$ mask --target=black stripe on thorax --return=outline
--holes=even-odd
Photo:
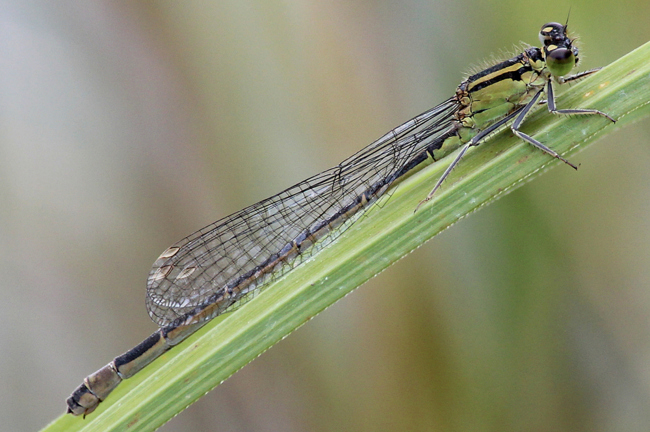
[[[536,62],[542,59],[542,54],[539,48],[532,47],[527,49],[522,53],[512,58],[490,67],[471,76],[461,84],[462,88],[470,93],[483,89],[503,80],[511,80],[515,81],[522,80],[522,76],[526,73],[533,71],[533,67],[531,65],[531,61]]]

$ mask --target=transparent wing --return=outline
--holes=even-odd
[[[151,317],[160,327],[189,320],[211,304],[210,314],[198,316],[197,320],[202,321],[231,310],[250,298],[271,280],[294,268],[330,243],[344,231],[397,179],[426,157],[425,151],[439,148],[446,136],[454,130],[453,115],[457,109],[457,103],[450,99],[396,128],[336,166],[307,179],[273,196],[217,221],[171,246],[156,260],[148,278],[146,304]]]

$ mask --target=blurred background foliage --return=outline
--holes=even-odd
[[[650,39],[650,4],[646,1],[546,1],[313,1],[275,2],[256,0],[107,2],[99,0],[58,2],[3,1],[0,10],[0,287],[4,299],[0,304],[0,423],[6,431],[36,430],[64,411],[64,399],[86,376],[154,331],[144,307],[144,283],[151,264],[168,245],[211,222],[335,164],[395,126],[451,96],[466,72],[494,54],[504,58],[521,41],[535,45],[542,23],[565,20],[571,5],[570,27],[581,34],[583,69],[607,64]],[[650,125],[645,122],[617,132],[570,159],[582,165],[578,173],[561,166],[461,222],[314,319],[162,428],[167,431],[198,430],[243,431],[520,430],[645,431],[650,423],[650,241],[649,208]]]

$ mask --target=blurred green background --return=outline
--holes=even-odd
[[[283,2],[230,0],[206,2],[1,1],[0,15],[0,339],[0,421],[2,431],[36,430],[64,411],[64,399],[88,375],[156,330],[144,307],[145,280],[153,260],[170,244],[211,222],[335,164],[390,129],[451,96],[466,72],[493,54],[503,56],[521,41],[536,45],[538,28],[547,21],[564,21],[571,5],[570,27],[581,36],[583,69],[607,64],[650,39],[650,3],[643,1],[516,2],[512,1],[317,1]],[[642,431],[650,426],[650,172],[649,121],[612,134],[570,160],[582,164],[578,173],[561,166],[454,226],[317,317],[163,427],[163,431],[206,430],[233,431],[501,431],[505,430]]]

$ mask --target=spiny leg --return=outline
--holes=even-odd
[[[439,179],[434,187],[431,191],[426,198],[419,202],[414,211],[415,214],[422,205],[430,200],[446,178],[450,173],[456,166],[462,158],[466,152],[472,145],[472,139],[469,142],[462,146],[460,151],[456,157],[450,165],[446,169]]]
[[[592,69],[585,71],[584,71],[571,75],[564,77],[562,77],[558,78],[559,83],[561,84],[582,79],[592,74],[601,70],[603,68],[600,67]]]
[[[539,90],[533,97],[521,111],[520,111],[511,127],[514,134],[526,142],[538,148],[551,156],[564,162],[575,169],[577,169],[577,166],[565,159],[556,152],[532,137],[520,131],[519,128],[526,116],[537,102],[543,91],[544,90]],[[552,95],[549,95],[548,99],[549,109],[552,102]]]
[[[479,145],[482,140],[487,136],[504,125],[511,120],[518,114],[519,110],[512,113],[480,132],[469,141],[462,146],[457,156],[447,168],[438,180],[436,184],[429,194],[417,206],[414,211],[415,212],[426,202],[430,201],[443,182],[457,165],[470,147]]]
[[[585,71],[575,74],[564,77],[558,77],[558,82],[561,84],[568,83],[582,79],[592,74],[601,70],[602,68],[599,67]],[[539,105],[545,105],[548,101],[545,99],[538,102]]]
[[[615,123],[617,121],[607,114],[601,111],[593,109],[557,109],[555,103],[555,97],[552,82],[549,78],[546,88],[547,92],[547,103],[549,112],[556,114],[579,115],[599,115],[604,117]],[[571,80],[579,79],[598,70],[591,70],[565,78],[562,82],[567,82]]]

